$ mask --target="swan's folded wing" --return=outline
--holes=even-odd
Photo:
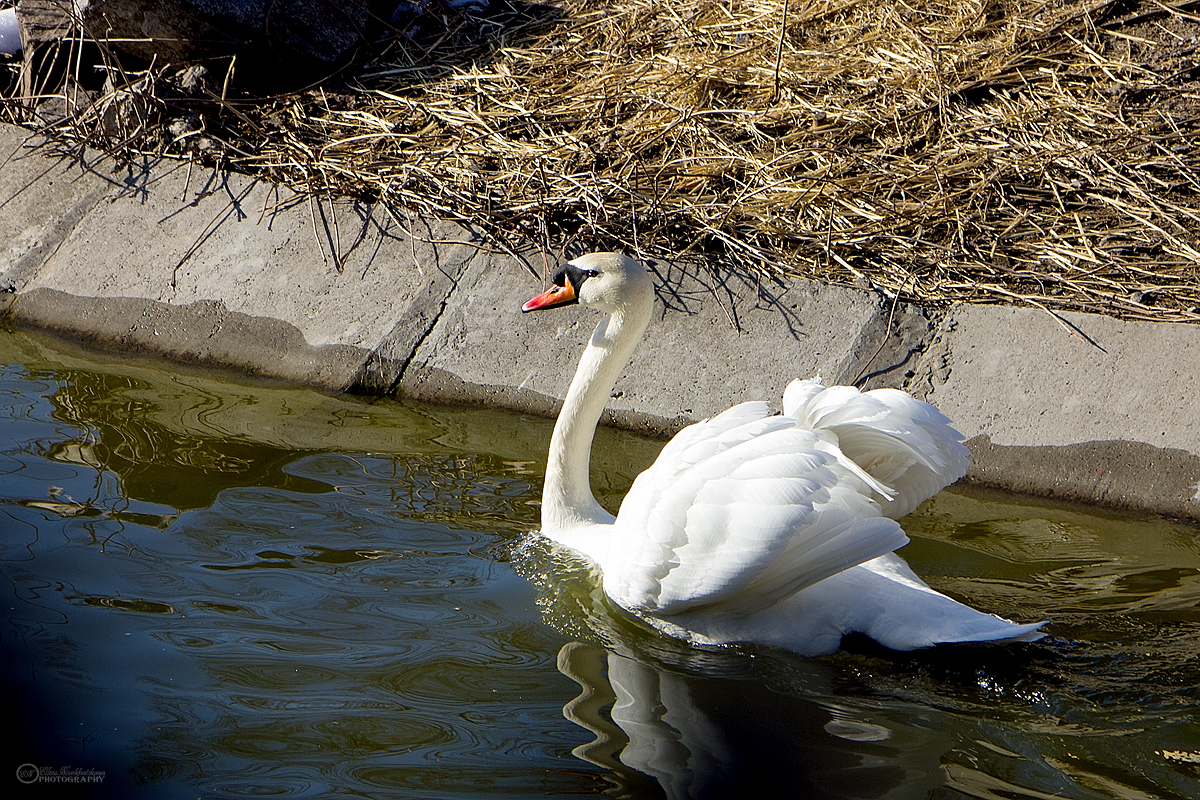
[[[664,447],[651,469],[658,471],[653,477],[659,479],[689,467],[705,458],[755,436],[758,430],[752,424],[765,422],[768,428],[789,427],[790,423],[785,420],[771,419],[768,404],[760,401],[751,401],[735,405],[713,418],[688,426],[675,435]]]
[[[735,424],[723,416],[684,432],[687,439],[664,450],[658,461],[637,479],[621,508],[604,568],[606,592],[624,606],[666,616],[701,609],[748,613],[764,608],[825,577],[902,546],[907,540],[897,524],[881,517],[878,505],[868,498],[861,483],[840,466],[815,433],[798,428],[794,417],[763,417],[743,408]]]

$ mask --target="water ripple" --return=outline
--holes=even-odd
[[[80,730],[91,731],[82,755],[107,773],[111,796],[476,796],[602,793],[639,798],[742,778],[736,796],[1200,797],[1192,754],[1200,753],[1194,710],[1200,705],[1200,547],[1195,530],[1158,521],[1107,518],[985,494],[944,493],[903,522],[913,541],[903,554],[933,586],[1005,617],[1049,620],[1050,638],[1034,645],[891,653],[857,640],[838,656],[814,660],[757,648],[697,649],[663,637],[605,599],[593,569],[527,532],[535,530],[549,422],[477,410],[421,408],[290,389],[224,384],[208,376],[120,362],[105,364],[1,333],[15,367],[1,365],[0,568],[9,588],[1,638],[6,678],[5,710],[33,762],[80,764]],[[610,507],[660,445],[604,429],[597,432],[594,487]]]

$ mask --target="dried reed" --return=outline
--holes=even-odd
[[[1019,302],[1050,310],[1084,310],[1144,320],[1200,322],[1200,67],[1195,66],[1200,3],[942,0],[910,5],[902,0],[559,0],[557,9],[495,0],[486,15],[451,14],[423,34],[403,34],[334,91],[331,85],[262,101],[210,95],[204,124],[230,165],[309,192],[356,196],[469,222],[503,244],[535,243],[564,253],[614,247],[648,259],[694,257],[718,277],[727,269],[770,281],[794,275],[875,287],[890,295],[925,302]],[[137,134],[101,142],[110,153],[179,151],[185,143],[155,140],[139,127]],[[82,129],[78,113],[51,130],[96,143],[98,126]],[[153,85],[166,74],[141,72],[113,91]]]

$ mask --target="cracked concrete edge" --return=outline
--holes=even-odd
[[[854,385],[865,390],[880,388],[905,388],[916,374],[917,365],[927,350],[936,331],[939,315],[912,304],[888,301],[880,296],[874,315],[861,329],[852,350],[852,358],[832,382],[847,385]]]
[[[391,394],[397,392],[398,386],[420,346],[432,332],[447,307],[451,302],[468,267],[480,251],[468,247],[458,246],[444,257],[433,247],[435,261],[432,277],[410,303],[393,328],[371,351],[348,388],[352,392],[366,394]]]

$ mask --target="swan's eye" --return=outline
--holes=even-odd
[[[586,279],[598,276],[601,274],[599,270],[581,268],[569,262],[565,267],[557,271],[553,277],[553,284],[560,286],[565,286],[569,281],[577,293],[582,284]]]

